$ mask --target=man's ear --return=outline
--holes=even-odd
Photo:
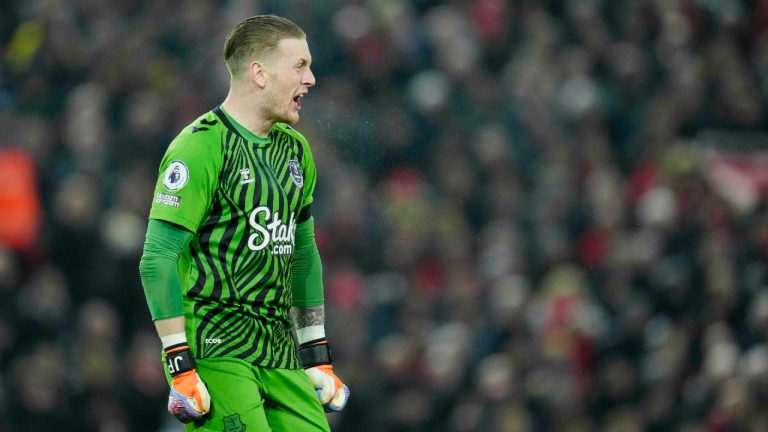
[[[266,84],[266,71],[262,64],[256,61],[252,61],[249,65],[249,72],[251,80],[261,89],[265,88]]]

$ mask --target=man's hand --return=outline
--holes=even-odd
[[[166,349],[166,360],[169,372],[173,378],[168,401],[168,412],[182,422],[187,423],[200,419],[210,411],[210,396],[205,385],[201,380],[196,371],[194,361],[188,346],[184,344],[170,347]]]
[[[326,412],[338,412],[343,410],[349,398],[350,392],[348,388],[335,374],[333,370],[330,348],[326,339],[324,338],[302,344],[299,348],[299,354],[306,372],[315,388],[319,400]]]

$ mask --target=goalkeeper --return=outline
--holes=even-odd
[[[268,15],[251,17],[237,25],[225,39],[224,56],[231,78],[229,93],[221,105],[198,118],[173,140],[162,159],[152,205],[140,271],[149,309],[162,342],[170,390],[168,411],[186,424],[187,430],[226,431],[329,431],[326,412],[343,410],[350,391],[334,373],[329,345],[325,336],[321,262],[315,242],[311,207],[316,180],[315,164],[306,139],[289,125],[298,122],[302,98],[315,83],[305,34],[295,23],[283,18]],[[292,329],[295,325],[300,348],[295,347]]]

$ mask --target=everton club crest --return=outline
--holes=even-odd
[[[300,188],[303,187],[304,180],[299,161],[294,159],[288,161],[288,164],[291,178],[296,186]]]
[[[242,421],[240,417],[239,412],[231,415],[227,416],[222,419],[224,424],[224,432],[246,432],[246,425]]]

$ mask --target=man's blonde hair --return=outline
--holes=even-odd
[[[307,36],[300,27],[288,19],[272,15],[258,15],[246,19],[233,28],[226,37],[224,51],[225,61],[230,72],[233,77],[239,76],[246,68],[249,62],[254,59],[262,59],[264,55],[276,47],[281,40],[291,38],[303,39]]]

